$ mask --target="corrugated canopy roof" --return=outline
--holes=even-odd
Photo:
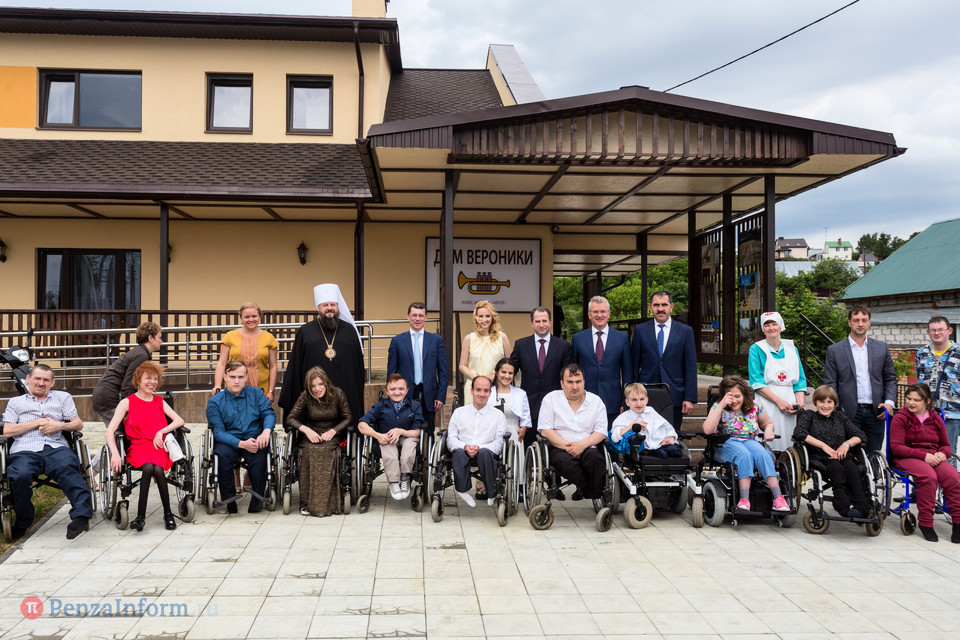
[[[857,281],[850,285],[843,296],[847,301],[899,295],[954,290],[960,289],[960,250],[960,218],[934,224],[910,240]]]

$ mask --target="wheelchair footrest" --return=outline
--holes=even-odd
[[[238,493],[230,498],[220,501],[214,501],[214,508],[218,508],[241,500],[245,497],[242,493]]]

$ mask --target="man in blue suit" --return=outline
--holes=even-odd
[[[392,338],[388,352],[388,365],[387,375],[398,373],[408,381],[409,386],[408,397],[420,402],[428,427],[426,431],[432,437],[435,424],[435,412],[440,410],[445,401],[448,382],[448,365],[444,342],[441,336],[423,331],[427,315],[425,305],[419,301],[409,304],[407,317],[410,327],[409,331],[397,335]]]
[[[632,346],[633,369],[639,371],[638,382],[643,383],[665,383],[669,385],[675,414],[669,417],[675,428],[680,428],[683,415],[690,415],[697,400],[697,365],[693,330],[688,326],[671,319],[673,307],[672,295],[665,291],[657,291],[651,296],[650,309],[654,319],[637,326],[634,331]]]
[[[608,427],[620,412],[623,405],[623,390],[626,385],[635,382],[633,362],[627,335],[608,326],[610,309],[608,300],[601,296],[594,296],[590,301],[588,308],[588,316],[591,322],[591,328],[577,333],[573,336],[572,343],[573,361],[579,364],[583,371],[585,382],[585,389],[600,396],[606,408],[608,420]]]

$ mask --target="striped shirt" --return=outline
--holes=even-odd
[[[45,417],[58,422],[68,422],[79,417],[71,394],[61,391],[51,390],[42,402],[30,394],[23,395],[10,399],[3,414],[3,422],[17,424]],[[9,453],[14,454],[22,451],[41,452],[46,445],[55,448],[68,445],[61,431],[49,436],[43,434],[38,427],[14,438]]]

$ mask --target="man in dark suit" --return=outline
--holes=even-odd
[[[542,399],[548,392],[561,388],[561,369],[572,361],[571,345],[563,339],[551,335],[552,320],[550,311],[546,307],[538,306],[531,311],[531,319],[534,335],[518,339],[515,343],[510,357],[516,371],[520,376],[520,388],[526,392],[530,408],[533,428],[526,431],[524,442],[528,446],[535,442],[540,408]]]
[[[886,342],[867,338],[866,334],[871,324],[871,312],[863,305],[855,305],[848,311],[848,324],[851,330],[848,338],[827,347],[823,383],[837,390],[841,406],[847,415],[867,436],[865,447],[868,452],[881,450],[885,439],[884,407],[892,417],[895,405],[897,380],[891,355]]]
[[[588,308],[588,316],[591,322],[591,328],[577,333],[573,336],[572,345],[573,361],[579,364],[583,371],[585,382],[585,389],[600,396],[607,410],[608,427],[620,412],[623,405],[623,387],[635,381],[629,342],[627,335],[608,326],[610,312],[609,301],[601,296],[594,296],[590,301]]]
[[[409,330],[393,337],[389,346],[388,357],[387,375],[398,373],[406,379],[410,387],[407,396],[420,402],[428,426],[426,432],[432,436],[435,424],[435,412],[440,410],[445,401],[448,382],[448,365],[444,342],[441,336],[423,331],[427,316],[425,305],[419,301],[409,304],[407,317],[410,326]]]
[[[672,421],[675,428],[680,429],[683,415],[690,415],[697,401],[697,365],[693,330],[688,326],[671,319],[673,307],[672,297],[667,291],[657,291],[651,296],[650,307],[653,319],[637,326],[634,330],[631,350],[634,370],[639,372],[638,381],[642,383],[665,383],[669,385],[674,411],[674,416],[665,416]]]

